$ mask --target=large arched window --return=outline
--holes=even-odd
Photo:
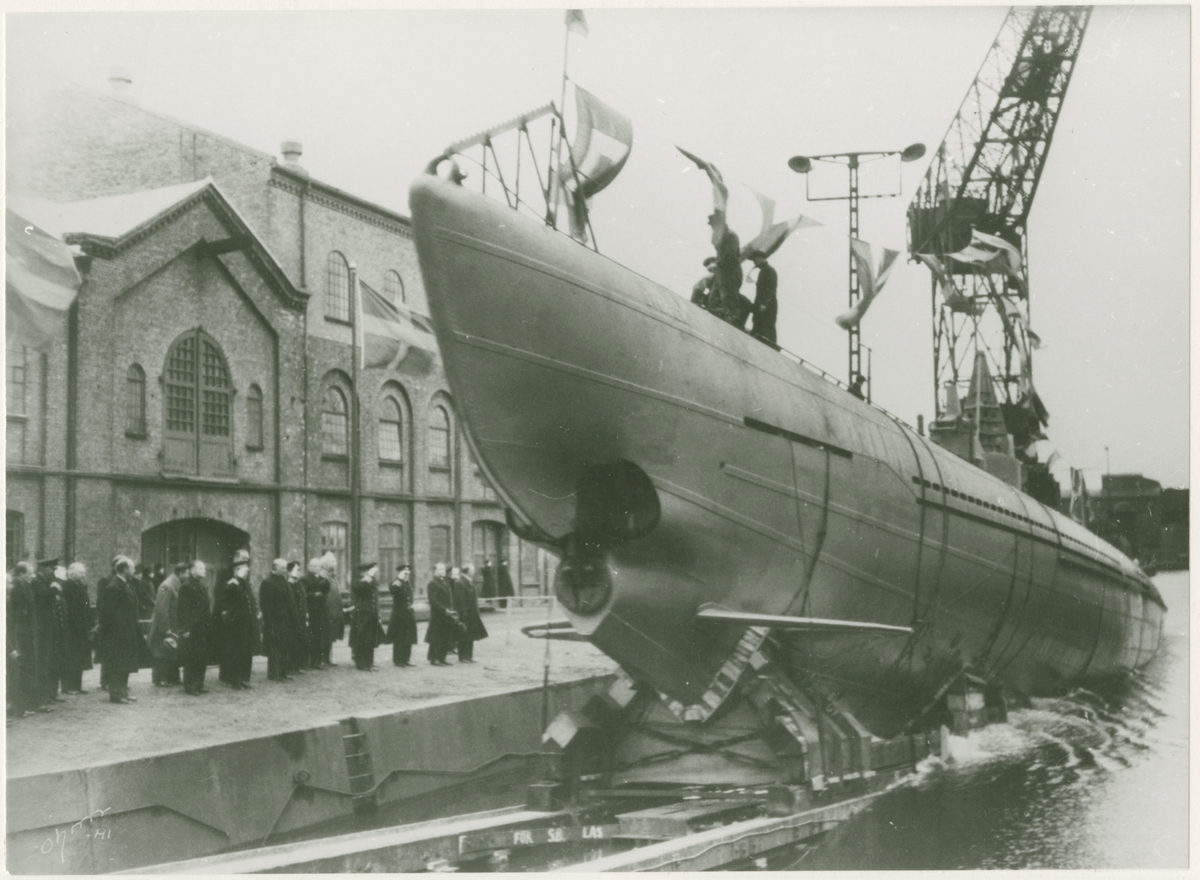
[[[251,384],[247,392],[246,405],[247,427],[246,425],[247,439],[246,444],[248,449],[263,449],[263,393],[257,384]]]
[[[231,405],[232,387],[228,367],[223,354],[214,340],[199,329],[182,334],[168,350],[165,374],[165,392],[164,469],[171,472],[200,474],[214,476],[231,476],[233,471]]]
[[[431,468],[449,469],[451,465],[450,427],[448,414],[443,406],[435,405],[431,412],[429,428],[429,463]]]
[[[388,270],[384,276],[383,292],[386,298],[394,305],[399,305],[405,303],[405,296],[403,283],[399,273],[394,270]]]
[[[334,251],[329,254],[327,261],[326,297],[325,313],[328,318],[348,322],[350,318],[350,276],[348,263],[341,253]]]
[[[382,400],[379,424],[379,460],[398,464],[403,461],[403,420],[401,406],[395,398],[389,395]]]
[[[145,372],[137,363],[130,365],[127,371],[126,388],[126,408],[125,431],[127,436],[142,437],[146,436]]]
[[[348,455],[348,421],[346,397],[340,389],[331,386],[326,390],[323,400],[322,418],[323,450],[324,455],[344,456]]]

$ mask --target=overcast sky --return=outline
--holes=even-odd
[[[899,148],[920,140],[934,153],[1004,19],[1007,7],[726,10],[587,10],[590,35],[570,38],[570,76],[634,121],[634,148],[623,174],[594,201],[593,221],[602,252],[685,295],[710,249],[706,222],[712,188],[675,148],[676,143],[716,163],[733,187],[731,215],[745,241],[757,231],[757,211],[745,185],[778,199],[780,216],[806,213],[826,226],[798,232],[778,253],[781,345],[842,377],[846,368],[846,337],[832,322],[846,306],[846,202],[805,202],[804,180],[785,166],[790,155]],[[113,64],[132,70],[135,96],[146,105],[272,153],[285,138],[304,142],[303,163],[315,177],[406,214],[411,179],[449,143],[558,97],[565,44],[562,10],[8,15],[8,76],[27,78],[52,69],[101,89]],[[1034,359],[1035,383],[1051,414],[1049,436],[1064,458],[1099,479],[1109,446],[1112,472],[1141,472],[1170,486],[1188,485],[1189,6],[1096,7],[1029,220],[1032,324],[1047,346]],[[929,271],[902,258],[862,325],[862,342],[872,348],[874,399],[906,420],[934,416]],[[903,168],[903,196],[862,203],[861,238],[904,251],[905,209],[927,167],[928,158]]]

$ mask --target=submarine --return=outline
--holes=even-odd
[[[409,189],[414,236],[434,328],[467,444],[506,507],[513,531],[561,556],[554,587],[574,633],[612,657],[636,683],[655,690],[701,722],[719,708],[747,664],[734,662],[765,646],[790,678],[834,698],[873,735],[890,736],[920,723],[932,704],[963,676],[1021,700],[1124,677],[1149,663],[1159,646],[1166,606],[1150,579],[1133,561],[1081,525],[940,446],[833,380],[553,228],[433,172],[434,164]]]

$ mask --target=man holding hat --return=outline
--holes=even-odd
[[[91,649],[89,634],[94,624],[94,614],[85,580],[88,571],[82,562],[74,562],[67,568],[62,592],[67,621],[67,641],[60,655],[62,662],[60,673],[62,692],[69,694],[85,694],[82,685],[82,672],[92,668]]]
[[[351,590],[351,596],[354,608],[349,640],[356,669],[363,671],[375,671],[374,658],[374,650],[380,643],[379,633],[378,594],[377,584],[378,566],[375,562],[367,562],[359,565],[356,570],[359,575]]]
[[[260,583],[259,600],[262,613],[263,635],[263,645],[268,658],[268,680],[289,681],[288,671],[290,653],[296,642],[298,630],[295,606],[286,574],[287,561],[281,558],[273,561],[271,573]]]
[[[155,686],[166,687],[180,684],[178,648],[178,635],[180,631],[178,612],[178,599],[182,579],[187,573],[189,563],[181,562],[174,565],[172,574],[164,579],[158,588],[149,630],[149,646],[153,658],[152,679]]]
[[[49,703],[63,700],[58,696],[59,656],[66,632],[66,614],[61,598],[61,585],[54,575],[60,560],[55,557],[37,561],[38,572],[33,582],[34,612],[34,643],[37,691],[37,710],[42,712]]]

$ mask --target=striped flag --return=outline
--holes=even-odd
[[[858,325],[874,298],[880,294],[890,274],[891,269],[898,255],[898,251],[885,248],[878,270],[875,269],[872,245],[859,239],[851,238],[851,251],[857,267],[862,292],[859,302],[851,309],[837,316],[834,321],[844,330],[850,330]]]
[[[431,327],[425,319],[401,306],[395,305],[364,282],[358,279],[359,311],[358,329],[362,368],[373,367],[415,375],[426,375],[432,370],[438,357],[437,343]]]
[[[43,346],[61,334],[68,310],[76,295],[82,280],[76,268],[71,250],[61,239],[19,214],[11,206],[6,208],[6,338],[17,338],[34,348]]]
[[[588,34],[588,26],[582,10],[574,9],[567,9],[565,16],[565,20],[566,28],[568,32],[574,31],[586,37]]]

